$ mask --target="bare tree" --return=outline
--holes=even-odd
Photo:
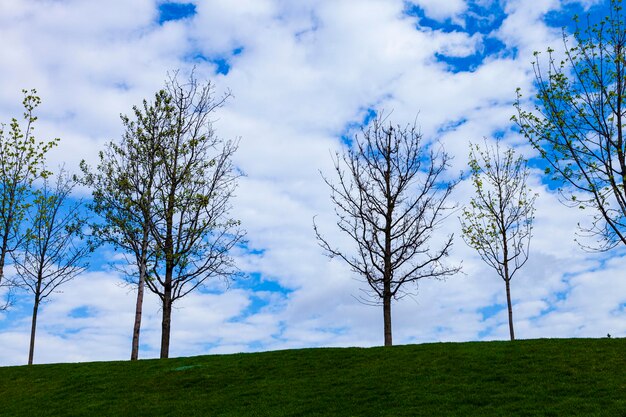
[[[585,248],[597,250],[608,250],[621,243],[626,244],[626,141],[623,133],[626,120],[626,30],[621,1],[612,0],[608,15],[597,24],[587,23],[583,29],[577,28],[572,37],[563,32],[564,59],[555,57],[553,49],[548,48],[547,65],[541,66],[540,54],[536,52],[536,61],[533,65],[537,89],[535,111],[524,110],[519,89],[517,103],[518,115],[514,117],[522,132],[549,165],[545,172],[564,185],[561,191],[562,201],[571,206],[583,209],[591,208],[595,214],[590,225],[579,225],[582,235],[598,239],[595,243],[578,242]]]
[[[48,179],[44,180],[43,188],[36,191],[34,201],[25,219],[26,229],[19,248],[11,254],[21,285],[28,289],[34,296],[28,365],[33,363],[36,327],[39,307],[57,288],[75,277],[87,268],[86,259],[92,249],[83,236],[83,228],[86,224],[86,219],[81,213],[81,202],[67,204],[74,184],[68,175],[62,170],[57,177],[55,186],[50,186]]]
[[[439,248],[431,249],[431,239],[452,208],[445,203],[457,182],[446,182],[442,178],[449,161],[448,155],[441,150],[427,152],[422,142],[422,136],[415,125],[406,127],[387,125],[384,117],[377,117],[355,137],[351,148],[341,155],[336,153],[334,164],[337,183],[323,177],[331,192],[331,199],[334,204],[338,228],[352,240],[356,247],[356,253],[342,250],[333,246],[322,236],[314,221],[314,228],[318,241],[328,256],[340,258],[367,282],[369,289],[365,291],[369,298],[362,300],[383,306],[385,346],[392,345],[391,301],[407,294],[407,284],[416,284],[422,278],[442,278],[457,273],[461,267],[447,267],[443,261],[448,255],[453,243],[453,235],[448,235]]]
[[[165,101],[169,99],[164,92],[159,92],[155,98],[155,106],[144,100],[142,107],[133,107],[133,119],[123,115],[121,119],[126,131],[119,143],[110,142],[99,155],[99,164],[95,170],[90,169],[84,161],[80,164],[83,174],[82,182],[92,188],[93,199],[89,206],[100,218],[92,226],[94,235],[99,242],[109,244],[129,255],[129,263],[136,267],[135,271],[125,269],[128,278],[137,288],[137,292],[131,352],[131,360],[138,359],[140,334],[145,283],[155,265],[156,251],[154,241],[150,235],[151,227],[156,208],[154,204],[154,187],[156,172],[160,165],[158,151],[162,140],[168,137],[171,128],[165,115]]]
[[[46,152],[60,140],[56,138],[46,143],[37,141],[34,136],[34,124],[37,119],[33,112],[42,100],[36,95],[36,90],[22,90],[24,94],[23,106],[25,110],[23,116],[25,124],[23,129],[17,119],[13,118],[7,131],[5,124],[0,124],[0,286],[7,284],[4,280],[4,270],[7,257],[19,246],[19,231],[28,203],[28,198],[32,190],[32,182],[39,177],[46,177],[49,173],[41,168]],[[1,310],[7,307],[8,303],[0,307]]]
[[[488,145],[485,139],[485,148],[470,144],[470,157],[469,164],[471,172],[471,178],[476,194],[470,201],[470,206],[465,208],[461,218],[463,237],[467,244],[477,251],[483,261],[493,268],[505,282],[510,338],[515,340],[510,284],[512,278],[528,259],[536,194],[532,194],[526,184],[529,173],[526,160],[521,156],[516,158],[513,149],[501,150],[499,139],[494,146]]]
[[[233,165],[232,158],[237,148],[236,142],[222,140],[215,135],[211,118],[215,111],[223,105],[229,94],[216,99],[213,85],[209,83],[199,85],[193,76],[185,83],[181,84],[175,74],[170,77],[162,94],[164,100],[156,100],[149,110],[162,115],[164,123],[169,126],[168,134],[160,143],[158,151],[159,162],[154,189],[155,215],[152,220],[151,235],[155,239],[157,262],[153,270],[154,278],[146,281],[147,287],[159,297],[162,303],[162,320],[161,359],[169,356],[172,304],[202,285],[208,278],[219,277],[228,279],[238,273],[228,252],[243,239],[244,233],[240,228],[240,222],[229,217],[231,202],[240,172]]]

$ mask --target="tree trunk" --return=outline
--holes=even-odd
[[[160,358],[169,358],[169,352],[170,335],[171,321],[172,291],[172,281],[174,266],[173,221],[175,207],[176,187],[176,181],[172,180],[167,198],[167,204],[165,214],[166,232],[163,250],[163,254],[165,259],[165,278],[162,301],[163,303],[162,329],[161,347]],[[172,157],[173,163],[172,172],[177,173],[178,144],[181,138],[179,136],[176,143],[174,155]]]
[[[505,280],[506,290],[507,301],[508,311],[508,316],[510,335],[510,340],[515,340],[514,330],[513,323],[513,317],[512,306],[510,290],[510,279],[506,279],[508,280]]]
[[[164,301],[163,304],[162,329],[161,348],[160,354],[160,358],[168,358],[169,356],[170,333],[171,317],[171,301]]]
[[[31,328],[28,365],[32,365],[33,361],[34,354],[35,338],[36,328],[38,309],[41,299],[41,291],[43,278],[42,274],[43,274],[41,267],[38,272],[38,276],[37,283],[35,290],[35,296],[33,310]]]
[[[386,292],[383,298],[383,305],[384,327],[384,346],[392,346],[392,333],[391,310],[391,294]]]
[[[391,300],[392,296],[391,290],[392,276],[392,256],[391,241],[393,213],[393,200],[391,188],[391,157],[392,153],[391,146],[392,128],[386,136],[385,148],[383,152],[386,165],[386,169],[384,174],[385,184],[386,211],[385,216],[385,227],[384,231],[385,241],[384,255],[383,296],[384,334],[384,346],[392,346]]]
[[[34,356],[35,339],[36,329],[37,317],[38,309],[40,301],[38,295],[36,295],[33,310],[31,328],[29,351],[28,365],[32,365]]]
[[[6,259],[7,251],[8,253],[9,235],[14,220],[13,209],[13,203],[9,203],[8,214],[5,222],[3,224],[3,228],[2,245],[0,249],[0,284],[4,277],[4,268]],[[14,201],[14,191],[11,191],[9,197],[9,201]]]
[[[5,236],[3,236],[2,242],[2,246],[0,249],[0,283],[2,283],[4,276],[4,269],[7,250],[8,244],[8,240],[7,242],[8,236],[6,230],[5,232]]]
[[[509,251],[506,225],[501,224],[502,233],[503,255],[503,260],[504,274],[503,278],[505,282],[508,312],[508,316],[510,336],[511,341],[515,340],[513,321],[513,316],[510,289],[510,280],[511,278],[509,270],[509,257],[508,253]],[[505,219],[504,208],[502,204],[503,199],[501,190],[499,187],[500,215],[501,220]]]
[[[166,271],[166,279],[163,298],[162,332],[160,358],[168,358],[169,356],[170,333],[171,323],[171,310],[172,306],[171,293],[171,271]]]
[[[135,318],[133,331],[133,335],[131,355],[131,360],[138,360],[139,342],[140,333],[142,314],[142,308],[145,283],[146,269],[145,264],[140,266],[138,289],[136,304]]]

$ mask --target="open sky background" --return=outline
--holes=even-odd
[[[532,51],[562,50],[561,27],[569,24],[573,13],[604,14],[608,5],[603,1],[543,0],[201,0],[183,3],[165,3],[154,0],[0,0],[0,122],[21,115],[21,88],[36,88],[42,98],[37,129],[38,139],[61,137],[60,145],[48,155],[52,169],[62,163],[75,172],[81,159],[94,163],[105,142],[119,139],[123,128],[118,117],[162,87],[168,70],[196,68],[198,77],[215,82],[218,92],[231,89],[235,97],[218,113],[214,128],[223,139],[242,138],[235,162],[248,175],[240,180],[233,213],[248,231],[248,247],[235,254],[238,264],[249,278],[232,283],[228,289],[219,281],[177,303],[173,313],[171,356],[323,346],[369,346],[382,344],[382,308],[363,305],[354,298],[364,286],[342,263],[325,259],[312,231],[313,215],[329,240],[344,241],[335,228],[329,192],[318,171],[331,174],[331,156],[374,110],[393,110],[391,120],[404,125],[417,117],[426,141],[440,141],[454,158],[449,176],[458,176],[466,167],[469,143],[500,136],[534,164],[529,186],[539,194],[530,261],[512,282],[516,335],[520,338],[626,336],[626,260],[621,249],[605,254],[585,253],[574,241],[577,221],[587,221],[589,213],[564,207],[550,188],[533,151],[517,133],[510,120],[517,86],[528,97],[533,97]],[[107,247],[95,253],[90,270],[61,288],[40,311],[35,363],[124,359],[129,358],[135,294],[107,264],[116,255]],[[443,281],[422,281],[413,295],[393,304],[394,343],[507,339],[508,332],[503,281],[461,240],[458,216],[450,217],[440,234],[456,233],[450,264],[463,263],[463,273]],[[0,313],[0,365],[26,364],[32,299],[23,295],[9,312]],[[157,357],[160,338],[160,312],[157,298],[148,293],[144,308],[140,358]],[[473,192],[468,181],[459,184],[452,200],[465,205]]]

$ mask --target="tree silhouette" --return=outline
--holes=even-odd
[[[331,199],[335,207],[338,228],[354,242],[357,251],[349,251],[334,247],[320,232],[314,221],[314,229],[319,243],[329,257],[338,257],[348,264],[354,272],[360,275],[369,286],[364,301],[383,306],[384,334],[384,346],[392,345],[391,302],[409,293],[408,286],[424,278],[444,278],[459,271],[460,267],[446,266],[443,261],[448,255],[453,243],[453,235],[448,236],[438,248],[433,249],[430,244],[435,232],[450,212],[451,206],[446,205],[446,201],[457,182],[442,181],[443,174],[448,165],[449,157],[443,150],[427,152],[422,142],[422,136],[415,125],[404,127],[387,124],[383,116],[378,116],[354,138],[350,148],[341,155],[337,153],[334,159],[334,167],[337,183],[323,177],[331,192]]]

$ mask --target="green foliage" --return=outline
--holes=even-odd
[[[125,131],[121,142],[110,142],[99,155],[99,163],[95,170],[82,161],[82,182],[92,188],[93,200],[90,207],[103,220],[93,224],[94,235],[102,242],[111,244],[125,252],[133,254],[137,265],[143,264],[150,273],[157,274],[163,270],[166,264],[173,264],[179,276],[195,278],[193,269],[199,265],[199,274],[217,272],[219,268],[205,268],[204,259],[218,256],[227,263],[226,250],[241,239],[240,232],[234,229],[241,223],[225,216],[230,208],[228,201],[234,189],[238,174],[232,165],[231,158],[237,146],[234,142],[223,142],[214,136],[209,115],[228,98],[228,94],[217,100],[213,100],[213,88],[211,84],[199,87],[193,78],[186,85],[180,85],[173,75],[165,89],[159,90],[151,101],[144,100],[141,106],[134,106],[132,116],[121,115]],[[237,238],[229,242],[224,233],[230,233]],[[149,286],[155,291],[158,286]],[[146,276],[150,283],[155,281]]]
[[[142,106],[133,106],[133,118],[126,115],[120,115],[125,130],[121,141],[108,143],[103,151],[99,151],[99,164],[94,168],[88,166],[85,161],[81,162],[82,176],[79,180],[92,189],[92,200],[88,207],[99,216],[99,220],[92,223],[93,236],[100,242],[111,244],[117,249],[134,254],[138,265],[146,262],[154,253],[154,249],[150,247],[148,233],[151,217],[155,214],[153,205],[155,176],[162,163],[159,147],[172,133],[171,127],[163,125],[163,119],[171,116],[170,98],[162,90],[155,95],[155,105],[144,100]]]
[[[482,259],[489,265],[506,281],[510,280],[514,274],[527,260],[534,216],[534,203],[537,195],[532,193],[526,184],[529,173],[526,160],[522,157],[516,157],[513,148],[501,151],[499,140],[494,147],[485,142],[484,148],[470,143],[470,154],[469,163],[471,179],[475,190],[475,196],[471,198],[469,206],[464,207],[461,218],[462,234],[467,244],[478,252]]]
[[[138,127],[149,133],[151,122],[158,126],[157,134],[147,142],[137,131],[135,135],[140,143],[155,143],[153,154],[155,159],[153,192],[150,205],[150,238],[154,240],[155,262],[151,270],[157,280],[147,280],[148,288],[170,303],[188,294],[209,278],[220,277],[227,279],[238,273],[229,251],[243,239],[244,232],[238,228],[240,222],[229,217],[231,201],[240,173],[233,165],[232,158],[238,147],[237,141],[224,141],[216,136],[212,123],[213,113],[229,99],[230,92],[216,98],[212,83],[199,84],[192,74],[187,81],[182,84],[174,73],[169,78],[164,89],[159,91],[151,103],[144,102],[143,111],[134,110]]]
[[[564,203],[581,209],[592,208],[595,214],[590,226],[580,227],[584,233],[599,236],[599,245],[593,249],[604,250],[613,247],[620,242],[626,244],[626,149],[624,134],[626,95],[626,29],[621,1],[612,0],[606,17],[592,25],[588,19],[582,27],[575,16],[576,30],[571,36],[563,32],[563,51],[558,52],[548,47],[546,60],[536,51],[536,60],[533,64],[537,89],[534,105],[523,99],[518,88],[516,106],[518,114],[512,118],[518,125],[524,135],[537,150],[549,165],[545,173],[553,180],[560,181],[563,185],[561,191],[564,197]],[[572,205],[571,196],[574,192],[578,194],[578,201]]]
[[[15,416],[49,415],[166,416],[345,416],[360,415],[383,416],[506,416],[520,415],[571,416],[618,416],[626,414],[626,389],[623,372],[623,353],[626,348],[626,339],[551,339],[498,342],[446,343],[369,348],[338,348],[291,350],[248,354],[223,355],[129,362],[105,362],[0,368],[0,390],[3,394],[0,414]]]
[[[151,101],[143,100],[142,106],[134,106],[132,116],[121,115],[125,131],[121,142],[110,142],[99,155],[99,165],[94,169],[81,162],[82,182],[92,189],[93,200],[90,207],[100,218],[92,224],[93,234],[100,242],[109,244],[131,256],[127,279],[138,284],[138,300],[134,335],[138,335],[144,284],[162,300],[164,324],[162,355],[167,356],[169,340],[169,324],[173,302],[199,287],[207,278],[218,277],[228,279],[238,273],[229,251],[243,239],[244,232],[239,229],[240,221],[229,218],[231,200],[240,172],[232,165],[232,157],[238,146],[236,141],[223,141],[215,136],[211,116],[231,95],[214,98],[214,86],[210,83],[199,85],[192,74],[185,84],[180,83],[175,72],[169,78],[164,89],[158,91]]]
[[[6,256],[12,253],[19,243],[19,231],[21,223],[29,206],[29,197],[32,193],[32,183],[38,178],[47,178],[51,173],[44,168],[45,154],[59,142],[58,138],[45,142],[38,141],[34,135],[34,124],[38,119],[33,113],[41,101],[34,89],[29,91],[23,90],[24,98],[23,102],[24,110],[22,125],[16,118],[12,119],[8,127],[4,124],[0,124],[0,284],[3,278]]]
[[[24,129],[16,118],[12,119],[7,133],[5,124],[0,125],[0,168],[4,187],[6,184],[31,185],[33,180],[39,177],[46,178],[51,173],[43,168],[46,152],[56,145],[60,139],[56,138],[48,142],[38,142],[34,135],[34,124],[37,120],[34,111],[41,102],[40,98],[36,94],[36,89],[28,91],[23,89],[24,96],[23,105],[25,109],[23,116],[25,125]]]

